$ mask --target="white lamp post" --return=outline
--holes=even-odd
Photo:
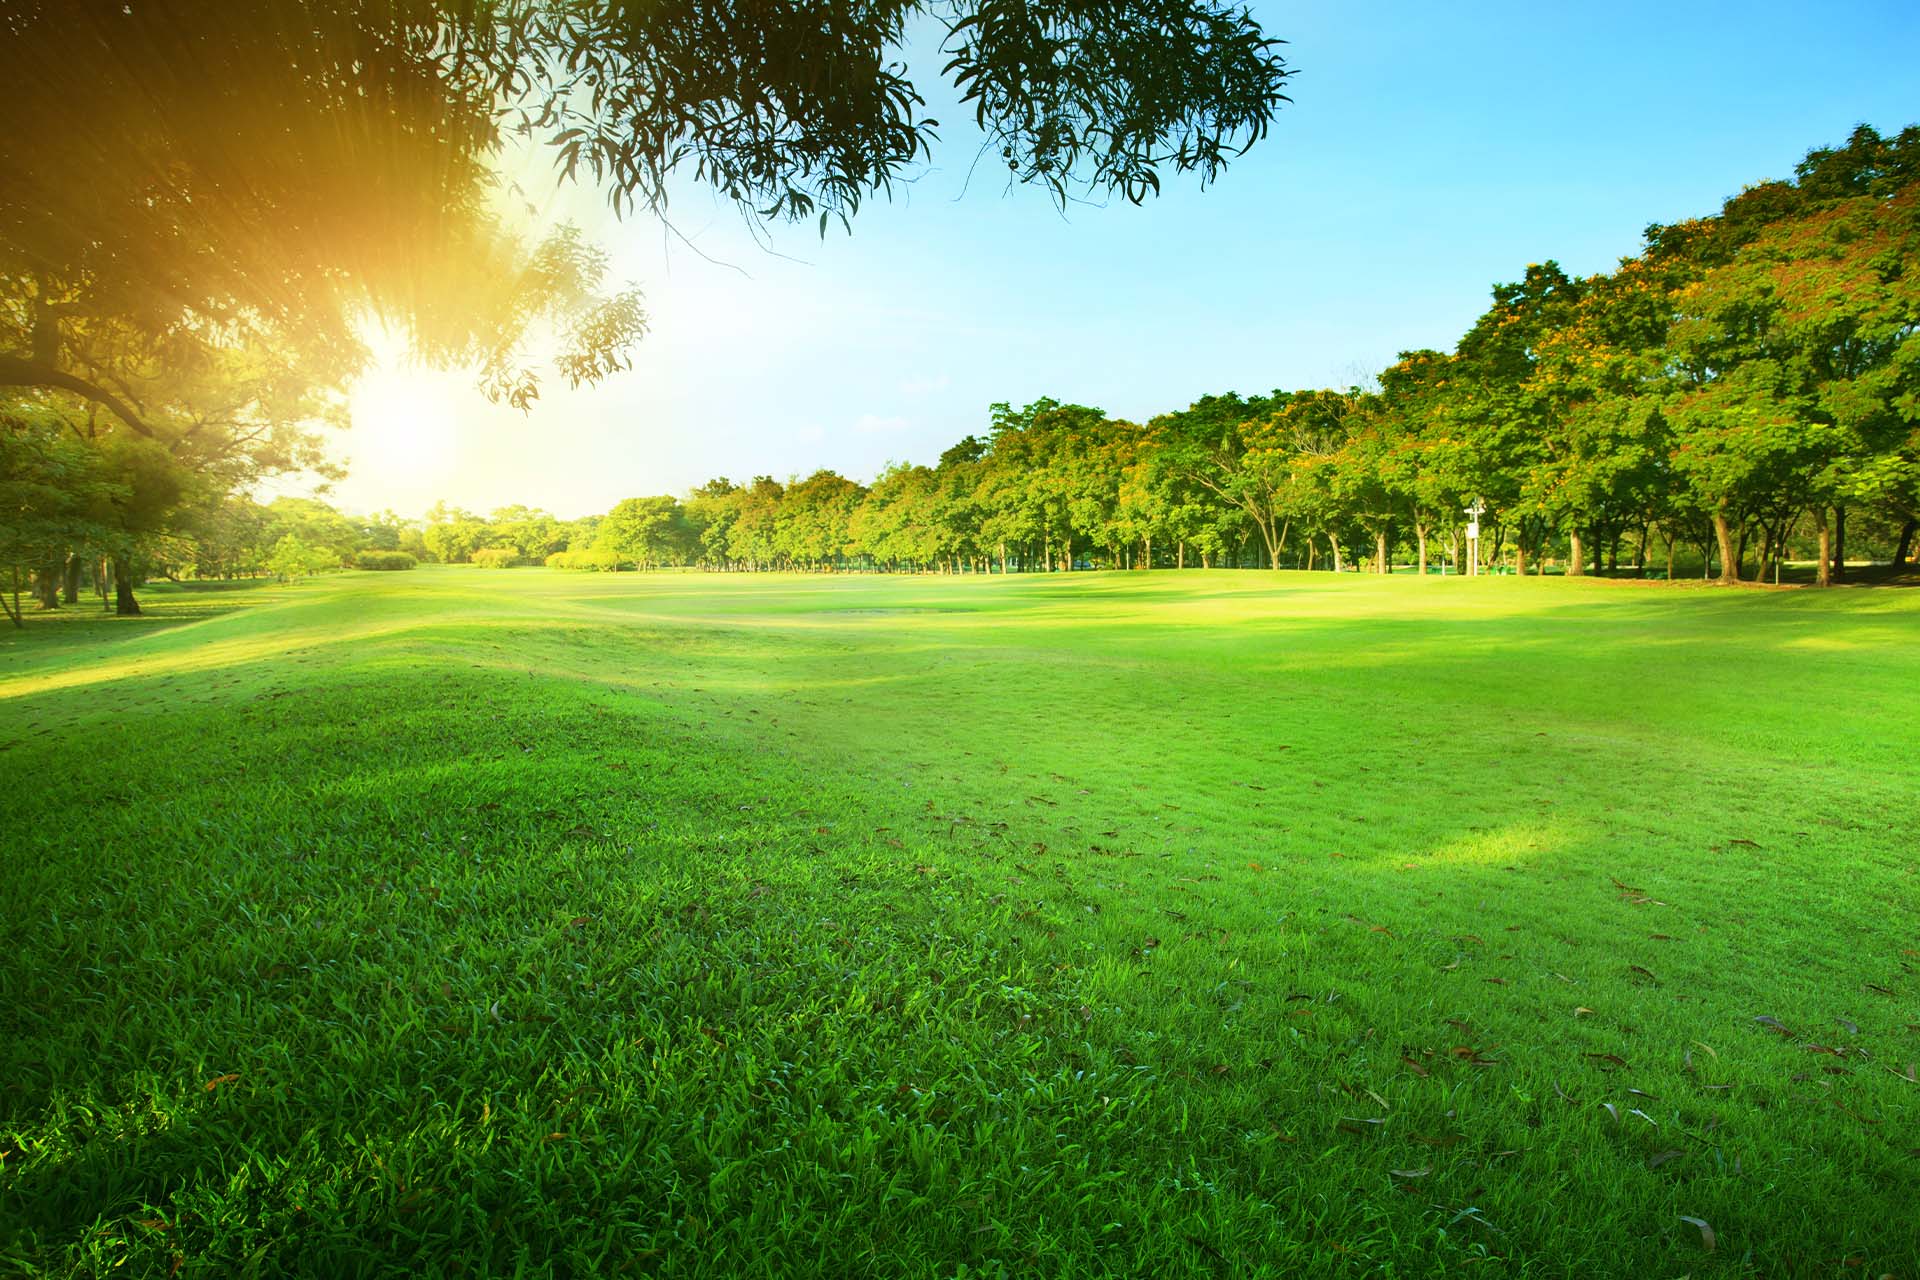
[[[1470,518],[1466,528],[1467,562],[1467,575],[1473,576],[1478,574],[1480,557],[1479,553],[1480,531],[1479,519],[1487,510],[1477,496],[1473,504],[1463,509]]]

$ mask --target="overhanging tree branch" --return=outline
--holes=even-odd
[[[0,353],[0,386],[40,387],[64,390],[99,404],[113,413],[137,433],[149,439],[158,439],[157,435],[131,407],[117,397],[97,385],[38,361]]]

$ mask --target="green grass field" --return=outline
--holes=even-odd
[[[39,619],[0,656],[0,1274],[1114,1276],[1920,1276],[1920,591],[1761,592],[1565,581],[1196,572],[974,580],[422,571],[227,591],[155,590],[148,619]]]

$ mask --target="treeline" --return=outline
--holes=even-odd
[[[1610,273],[1575,279],[1550,261],[1493,290],[1492,304],[1450,352],[1407,351],[1368,388],[1214,396],[1141,424],[1046,399],[1019,409],[996,405],[988,431],[955,444],[933,466],[893,465],[867,487],[825,470],[795,482],[713,480],[684,498],[631,498],[568,540],[559,564],[694,564],[723,569],[838,568],[996,570],[1237,565],[1335,569],[1462,561],[1467,507],[1483,503],[1479,559],[1513,570],[1672,572],[1682,557],[1725,582],[1776,577],[1785,558],[1811,560],[1821,584],[1842,573],[1851,549],[1905,564],[1920,520],[1920,127],[1887,138],[1863,126],[1841,147],[1811,151],[1790,181],[1764,182],[1728,200],[1717,215],[1647,230],[1643,250]]]
[[[825,470],[802,479],[714,480],[686,495],[630,498],[603,515],[570,522],[521,506],[482,515],[440,505],[416,523],[389,514],[358,521],[308,499],[259,504],[236,496],[273,470],[324,465],[312,433],[249,435],[247,451],[207,452],[208,434],[186,427],[166,446],[101,433],[97,411],[78,419],[45,395],[0,403],[0,563],[52,609],[87,575],[133,612],[132,583],[146,573],[219,577],[352,563],[368,550],[452,563],[542,563],[564,568],[852,569],[1016,572],[1101,567],[1464,567],[1466,508],[1484,504],[1477,563],[1518,571],[1671,573],[1683,561],[1725,581],[1776,578],[1785,559],[1811,560],[1823,584],[1864,554],[1905,564],[1920,516],[1920,126],[1889,138],[1863,126],[1842,146],[1811,151],[1790,179],[1751,186],[1712,216],[1647,228],[1643,250],[1610,273],[1575,279],[1549,261],[1494,289],[1491,306],[1450,351],[1408,351],[1364,388],[1212,396],[1140,424],[1055,400],[995,408],[985,430],[950,447],[933,466],[894,464],[867,486]]]

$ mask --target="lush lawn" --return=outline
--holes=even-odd
[[[263,1274],[996,1275],[1920,1275],[1920,591],[1756,592],[1572,582],[1208,573],[939,580],[654,576],[424,570],[236,592],[153,594],[151,619],[39,621],[0,652],[0,1274]]]

